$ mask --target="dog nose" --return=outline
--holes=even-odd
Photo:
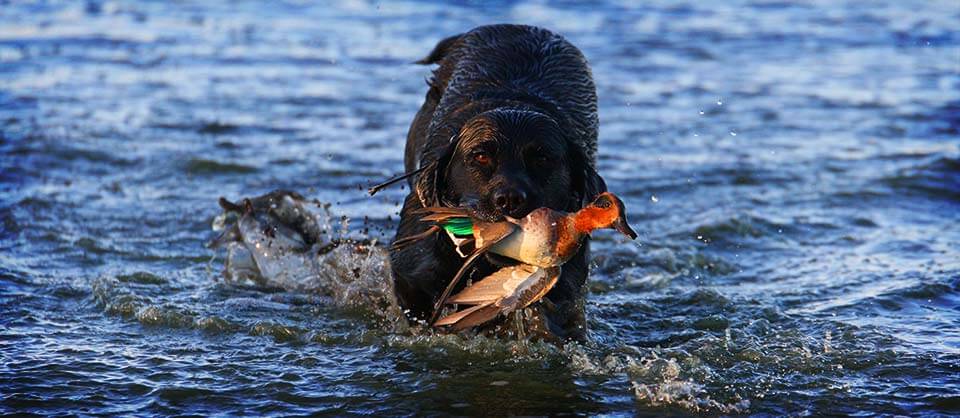
[[[525,206],[527,197],[525,191],[515,188],[509,188],[505,189],[501,189],[494,194],[494,203],[499,210],[503,213],[515,216],[517,211]]]

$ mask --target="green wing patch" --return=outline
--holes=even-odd
[[[467,218],[451,218],[446,220],[443,226],[445,230],[451,233],[455,236],[473,236],[473,227],[471,219]]]

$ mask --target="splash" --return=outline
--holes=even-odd
[[[225,211],[214,219],[213,229],[221,234],[208,245],[213,248],[224,248],[226,252],[222,277],[229,283],[249,282],[262,287],[280,288],[288,291],[314,293],[326,296],[338,307],[358,310],[376,315],[382,324],[396,330],[406,328],[406,320],[394,296],[393,283],[390,277],[387,252],[375,240],[352,235],[348,227],[349,218],[332,214],[327,205],[315,200],[307,200],[295,192],[276,191],[235,204],[221,198],[221,206]]]
[[[646,349],[625,345],[606,350],[597,346],[585,346],[577,344],[568,344],[564,349],[564,355],[571,369],[575,374],[611,378],[623,377],[628,380],[634,397],[638,404],[651,407],[669,407],[678,408],[691,412],[730,413],[745,413],[749,411],[750,401],[735,394],[725,400],[712,399],[711,392],[701,381],[708,380],[713,373],[698,357],[685,354],[668,353],[665,357],[660,349]]]
[[[409,326],[394,297],[386,253],[383,247],[363,237],[350,235],[346,225],[350,220],[330,213],[328,205],[306,199],[294,193],[278,191],[236,203],[220,200],[225,212],[215,219],[213,228],[221,234],[211,242],[211,247],[225,249],[226,255],[222,276],[227,283],[279,288],[293,292],[308,292],[324,295],[338,308],[373,313],[376,338],[365,342],[391,348],[400,348],[415,356],[434,359],[441,358],[446,362],[482,361],[488,364],[543,362],[568,368],[576,375],[590,375],[610,379],[627,379],[637,403],[653,407],[669,406],[695,412],[743,413],[749,409],[750,402],[735,395],[724,401],[713,399],[705,384],[697,383],[712,372],[699,361],[691,360],[681,364],[676,358],[661,357],[658,351],[627,346],[611,352],[598,347],[569,343],[562,347],[543,342],[490,338],[478,335],[469,336],[440,334],[423,325]],[[253,335],[270,336],[280,342],[310,341],[323,342],[307,332],[278,324],[257,322],[248,332]],[[215,321],[210,326],[216,327],[223,324]],[[159,315],[147,308],[148,315]]]

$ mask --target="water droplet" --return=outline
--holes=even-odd
[[[730,135],[735,137],[736,135],[737,137],[737,133],[734,131],[730,131],[729,133]]]
[[[657,196],[653,195],[651,195],[650,200],[655,203],[659,202],[659,198]]]
[[[722,106],[723,104],[722,99],[717,99],[719,100],[715,103],[719,106]]]
[[[699,113],[700,115],[704,115],[706,113],[702,110],[700,110]]]

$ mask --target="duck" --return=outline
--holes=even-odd
[[[459,252],[473,244],[473,250],[466,258],[465,262],[436,302],[430,323],[437,327],[448,327],[455,331],[482,324],[498,316],[522,309],[539,300],[553,287],[560,275],[560,267],[576,254],[584,241],[594,230],[607,228],[616,230],[633,240],[637,236],[627,221],[623,202],[613,193],[605,192],[598,195],[593,201],[576,212],[570,213],[544,207],[536,209],[520,219],[508,217],[498,222],[488,222],[472,217],[466,208],[430,207],[421,210],[421,221],[435,224],[422,234],[406,239],[412,240],[443,230],[450,236]],[[450,294],[465,273],[481,255],[488,251],[517,261],[517,265],[504,267],[450,298]],[[446,304],[473,305],[467,309],[439,318],[442,309]],[[393,245],[407,245],[405,241]]]

